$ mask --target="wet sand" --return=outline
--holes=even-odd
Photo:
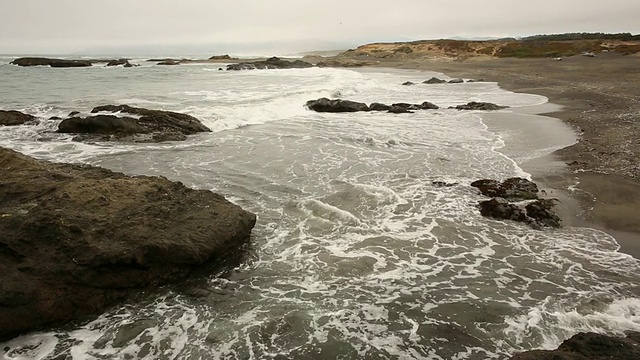
[[[548,97],[550,102],[562,105],[562,109],[546,115],[561,119],[575,128],[580,137],[576,144],[557,151],[548,156],[523,164],[523,168],[532,174],[534,180],[542,184],[550,195],[560,199],[561,205],[558,210],[566,226],[586,226],[602,230],[614,236],[621,247],[621,251],[640,259],[640,57],[604,53],[596,57],[575,56],[558,61],[549,58],[535,59],[501,59],[493,58],[458,60],[435,60],[403,61],[382,59],[378,66],[408,69],[418,69],[442,72],[450,76],[498,82],[501,87],[511,91],[538,94]]]

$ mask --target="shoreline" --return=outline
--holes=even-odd
[[[640,259],[640,180],[640,142],[633,136],[640,133],[640,121],[635,122],[629,117],[640,113],[640,61],[638,57],[609,54],[604,56],[589,58],[578,56],[555,62],[550,58],[536,59],[487,59],[403,61],[382,59],[375,67],[435,71],[444,73],[449,76],[478,79],[495,82],[503,89],[514,92],[535,94],[547,97],[550,104],[560,105],[561,109],[537,115],[553,117],[572,127],[578,134],[577,142],[540,158],[520,164],[549,195],[560,200],[557,211],[565,226],[589,227],[602,231],[612,236],[620,246],[619,251]]]

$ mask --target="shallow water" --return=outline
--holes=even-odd
[[[145,300],[115,308],[92,322],[49,332],[25,335],[0,346],[9,348],[3,359],[44,359],[63,354],[74,359],[272,359],[358,359],[470,359],[501,358],[520,350],[554,347],[577,331],[596,330],[619,334],[626,330],[640,330],[639,261],[619,252],[614,239],[599,231],[585,228],[533,231],[525,225],[482,218],[474,205],[482,198],[468,183],[478,179],[528,176],[518,164],[574,142],[571,131],[555,120],[527,114],[547,100],[541,96],[506,92],[493,83],[400,86],[406,80],[417,82],[443,74],[376,69],[350,70],[333,69],[227,72],[207,64],[165,68],[141,62],[142,67],[127,69],[93,67],[84,69],[21,68],[0,64],[0,74],[8,85],[0,89],[0,108],[24,110],[46,118],[109,103],[120,103],[185,112],[200,118],[214,132],[194,136],[185,142],[160,144],[72,143],[70,136],[52,133],[58,122],[45,120],[37,127],[0,128],[0,144],[43,159],[89,163],[132,174],[162,175],[192,187],[216,191],[259,216],[253,235],[253,257],[229,274],[202,279],[190,290],[168,289]],[[493,114],[443,109],[396,115],[383,113],[319,114],[303,108],[305,100],[336,96],[363,102],[432,102],[443,107],[474,101],[488,101],[513,107]],[[458,185],[440,188],[432,181],[443,181]]]

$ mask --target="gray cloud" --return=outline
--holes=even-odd
[[[384,0],[357,1],[341,0],[272,0],[268,1],[206,0],[113,0],[102,2],[87,0],[3,0],[0,4],[0,13],[4,14],[0,27],[0,53],[58,53],[105,49],[199,49],[206,52],[208,48],[246,53],[253,51],[299,51],[340,46],[351,46],[365,42],[428,39],[456,36],[520,36],[541,33],[554,33],[579,31],[626,32],[639,33],[640,27],[637,17],[640,12],[640,2],[636,0],[615,0],[615,6],[611,1],[543,0],[520,1],[508,0]]]

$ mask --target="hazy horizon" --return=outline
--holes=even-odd
[[[635,19],[640,11],[640,2],[633,0],[618,0],[615,7],[598,2],[558,1],[540,0],[516,4],[508,0],[492,0],[481,3],[468,0],[451,0],[444,3],[421,0],[405,0],[398,2],[371,0],[366,6],[337,0],[307,1],[278,0],[248,4],[227,0],[220,0],[213,3],[202,0],[135,2],[112,0],[108,5],[78,0],[63,0],[55,2],[44,2],[37,0],[23,0],[19,2],[4,2],[0,4],[0,12],[10,15],[0,23],[0,54],[141,55],[207,55],[226,54],[237,55],[298,54],[302,52],[345,49],[368,43],[453,38],[498,38],[574,32],[640,33],[640,23]]]

